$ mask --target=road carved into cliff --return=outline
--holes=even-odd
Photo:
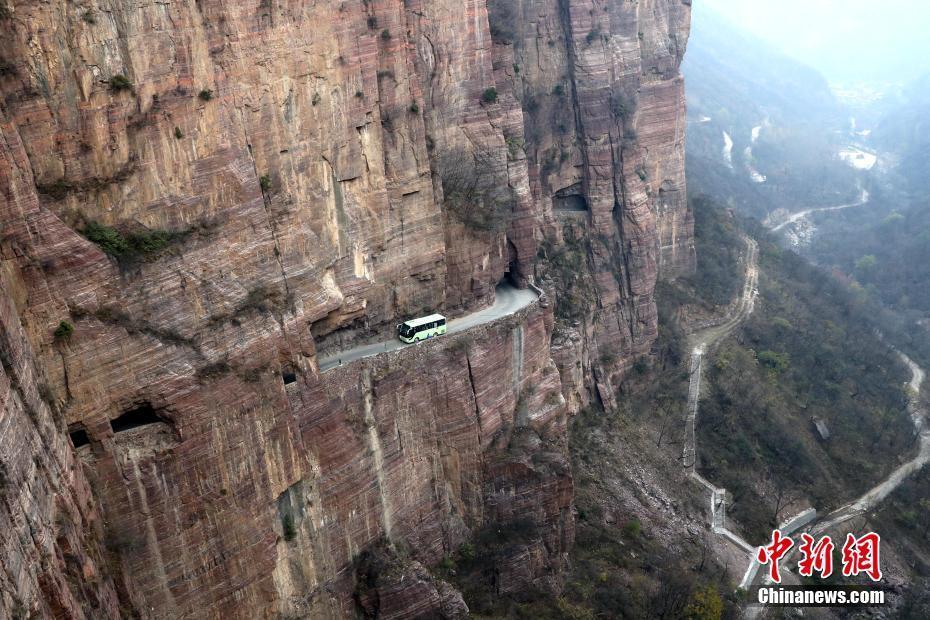
[[[494,304],[486,308],[448,321],[447,334],[462,332],[472,328],[513,314],[526,307],[538,299],[538,294],[531,289],[518,289],[508,284],[497,286]],[[357,360],[400,349],[418,345],[404,343],[395,337],[389,340],[363,345],[344,351],[323,357],[319,361],[320,372],[325,372],[334,368]]]

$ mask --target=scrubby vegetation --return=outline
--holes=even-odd
[[[138,165],[137,158],[133,155],[118,169],[111,176],[96,176],[75,181],[63,177],[47,182],[36,182],[36,188],[40,194],[56,200],[62,200],[74,193],[102,191],[108,189],[111,185],[120,183],[131,177],[135,172]]]
[[[95,243],[106,253],[123,262],[128,262],[153,259],[171,246],[184,240],[191,232],[178,232],[159,230],[144,230],[124,234],[114,228],[92,220],[86,222],[81,232],[87,239]]]
[[[74,331],[74,326],[70,322],[62,320],[57,327],[54,332],[54,336],[57,341],[62,341],[66,340],[70,338]]]
[[[745,246],[740,235],[736,220],[710,198],[702,196],[691,199],[691,205],[695,220],[695,232],[697,256],[697,269],[695,274],[687,279],[693,285],[695,294],[701,299],[713,305],[722,306],[731,302],[737,295],[743,280],[743,275],[738,263],[740,255]]]
[[[110,87],[114,92],[131,91],[133,88],[132,82],[125,76],[121,74],[116,74],[110,78],[109,83]]]
[[[566,225],[563,232],[564,245],[558,246],[545,239],[539,249],[539,258],[547,262],[547,276],[558,280],[555,314],[558,321],[569,322],[581,319],[589,313],[596,302],[596,294],[593,283],[588,275],[590,271],[587,264],[587,245],[581,233]]]
[[[930,617],[930,478],[924,473],[918,472],[908,479],[886,499],[876,513],[869,518],[868,528],[880,533],[885,544],[889,541],[894,550],[910,573],[905,580],[907,588],[898,602],[901,606],[895,617],[916,619]]]
[[[513,6],[513,0],[489,0],[487,4],[488,8],[488,18],[491,37],[494,42],[504,44],[514,43],[516,39],[516,30],[517,18]]]

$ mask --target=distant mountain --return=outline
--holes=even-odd
[[[894,155],[897,164],[896,169],[907,184],[914,198],[924,198],[930,191],[930,73],[907,86],[902,92],[893,106],[885,112],[871,137],[874,143],[883,150]]]
[[[706,7],[694,6],[692,34],[683,68],[689,105],[688,180],[693,191],[714,195],[747,213],[761,218],[778,207],[794,211],[802,207],[844,200],[855,193],[855,172],[836,158],[839,143],[848,135],[849,114],[834,96],[824,76],[745,33]]]

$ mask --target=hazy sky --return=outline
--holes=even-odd
[[[930,72],[930,0],[694,0],[694,28],[700,28],[701,5],[705,5],[724,15],[736,25],[768,41],[790,55],[817,69],[832,81],[908,81]]]

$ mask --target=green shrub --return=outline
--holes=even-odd
[[[625,524],[622,529],[623,535],[630,540],[634,540],[640,537],[641,531],[641,525],[640,521],[636,519],[632,519]]]
[[[482,99],[485,103],[494,103],[497,101],[498,95],[496,88],[490,87],[483,92]]]
[[[381,38],[386,41],[391,39],[391,34],[389,30],[388,29],[384,29],[381,34]]]
[[[109,83],[111,90],[115,92],[120,92],[130,90],[132,90],[133,86],[130,80],[124,74],[116,74],[110,78]]]
[[[82,15],[83,21],[87,23],[92,25],[96,23],[96,20],[94,12],[90,10],[86,10]]]
[[[113,228],[103,225],[95,221],[92,221],[87,223],[82,233],[87,239],[97,244],[105,252],[110,255],[117,257],[127,254],[129,250],[129,246],[125,238],[117,231]]]
[[[270,190],[272,183],[271,177],[267,174],[261,176],[259,180],[262,191],[266,192]]]
[[[213,91],[209,89],[204,89],[199,92],[198,96],[201,100],[206,101],[210,101],[213,97]]]
[[[790,365],[788,354],[781,354],[770,350],[766,350],[758,354],[758,359],[761,364],[777,372],[782,372],[788,369]]]
[[[179,127],[175,127],[174,131],[174,135],[176,139],[182,139],[184,135],[182,131]]]
[[[586,41],[589,45],[593,43],[600,35],[601,31],[599,25],[595,25],[592,29],[586,36]]]
[[[184,238],[187,233],[182,233],[160,230],[137,232],[124,235],[114,228],[99,223],[95,221],[88,221],[81,232],[87,239],[95,243],[107,254],[121,260],[130,260],[142,258],[147,258],[159,253],[170,245]]]
[[[409,111],[414,114],[417,114],[419,111],[419,107],[417,103],[413,102],[409,107]]]
[[[70,322],[62,320],[57,327],[54,332],[54,336],[56,340],[61,341],[66,340],[70,338],[74,331],[74,326]]]

